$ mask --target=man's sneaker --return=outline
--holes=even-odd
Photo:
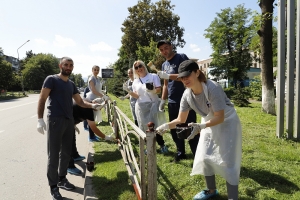
[[[164,154],[168,153],[169,152],[167,146],[166,147],[165,145],[161,147],[161,153]]]
[[[218,190],[216,190],[212,193],[209,193],[209,190],[203,190],[197,194],[193,197],[193,200],[205,200],[209,199],[218,195]]]
[[[59,190],[60,189],[56,187],[52,189],[51,189],[50,193],[52,197],[52,200],[63,200],[63,198],[60,193]]]
[[[82,171],[75,167],[73,168],[68,168],[67,171],[68,173],[76,175],[81,175],[82,173]]]
[[[64,179],[60,180],[57,185],[59,188],[62,188],[66,190],[71,190],[75,189],[75,186],[69,182],[65,177]]]
[[[84,160],[85,158],[85,156],[83,156],[79,155],[78,157],[74,158],[74,162]]]
[[[95,136],[94,138],[89,138],[89,142],[97,142],[101,141],[100,138],[99,138]]]

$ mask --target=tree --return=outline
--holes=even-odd
[[[55,74],[59,73],[59,69],[58,64],[59,62],[57,58],[51,54],[44,54],[40,53],[36,55],[29,58],[24,65],[23,76],[24,87],[28,89],[36,90],[41,89],[44,79],[49,75]]]
[[[262,111],[272,115],[276,115],[275,105],[274,88],[273,65],[273,50],[272,45],[273,31],[272,26],[273,10],[273,6],[274,0],[260,0],[259,5],[261,9],[261,24],[260,28],[257,33],[260,37],[261,56],[262,70],[261,75],[262,73]]]
[[[139,0],[136,6],[128,8],[129,13],[130,13],[126,20],[122,23],[123,27],[121,29],[124,34],[122,37],[122,49],[125,53],[128,59],[132,57],[136,57],[135,54],[138,49],[138,44],[141,46],[149,46],[151,39],[158,41],[164,39],[168,39],[172,42],[174,47],[183,47],[185,44],[183,37],[184,28],[179,27],[178,24],[180,17],[172,12],[175,6],[171,5],[171,1],[165,0],[160,0],[154,4],[149,0]]]
[[[245,9],[243,5],[239,5],[233,10],[230,8],[223,9],[220,13],[217,13],[217,16],[206,30],[205,37],[209,39],[212,46],[213,51],[212,55],[213,60],[210,66],[214,66],[214,69],[210,71],[213,76],[231,79],[233,79],[234,84],[238,80],[246,78],[247,72],[252,64],[252,60],[253,60],[249,51],[249,46],[252,38],[254,34],[253,27],[253,23],[251,19],[251,9]]]
[[[0,90],[4,89],[6,90],[8,89],[12,79],[12,65],[8,62],[1,57],[3,56],[0,56],[0,73],[1,71],[0,76]]]
[[[77,87],[83,87],[84,85],[85,84],[81,74],[75,74],[71,73],[70,77],[68,78],[73,81]]]

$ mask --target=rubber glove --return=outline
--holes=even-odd
[[[159,110],[160,112],[164,112],[166,110],[164,108],[165,104],[165,100],[161,99],[159,106]]]
[[[110,100],[110,97],[106,95],[103,95],[102,97],[104,101]]]
[[[75,133],[76,131],[79,135],[80,133],[80,131],[76,125],[74,127],[75,129]]]
[[[169,79],[169,74],[165,73],[167,72],[162,71],[158,71],[157,74],[161,79]]]
[[[92,103],[95,103],[100,104],[104,102],[104,98],[97,98],[93,100]]]
[[[103,105],[101,104],[95,103],[97,104],[92,104],[92,109],[97,110],[99,110],[103,108]]]
[[[44,118],[40,118],[39,120],[38,118],[37,130],[39,133],[44,134],[44,129],[46,132],[46,125],[43,119]]]
[[[130,90],[126,83],[124,83],[123,86],[123,90],[129,93],[130,91]]]
[[[169,128],[170,130],[169,125],[168,123],[165,123],[156,128],[156,132],[160,135],[163,135]]]
[[[105,139],[107,141],[113,141],[115,139],[111,136],[107,136],[106,134]]]
[[[206,128],[206,124],[194,123],[190,123],[187,125],[193,127],[191,134],[189,135],[187,139],[188,141],[194,138],[195,136],[196,135],[200,133],[201,129],[202,129]]]

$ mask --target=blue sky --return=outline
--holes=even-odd
[[[4,50],[4,54],[11,56],[18,57],[17,50],[20,46],[28,40],[31,40],[19,49],[19,54],[20,60],[26,56],[26,51],[32,50],[35,53],[51,53],[57,57],[68,56],[73,58],[75,66],[73,73],[80,73],[86,78],[91,72],[92,66],[96,64],[102,68],[106,67],[109,63],[114,63],[118,58],[117,54],[118,50],[121,46],[121,38],[123,34],[121,28],[123,22],[129,14],[127,8],[137,4],[138,0],[50,0],[46,1],[34,0],[6,0],[1,2],[0,23],[0,46]],[[244,7],[261,12],[256,0],[232,0],[228,1],[220,0],[171,0],[171,4],[175,5],[173,13],[180,16],[179,26],[185,28],[184,37],[186,44],[184,48],[179,48],[177,52],[184,53],[191,58],[196,58],[200,60],[208,58],[212,52],[209,41],[203,37],[204,31],[210,24],[216,16],[216,13],[227,7],[235,8],[238,4],[244,4]]]

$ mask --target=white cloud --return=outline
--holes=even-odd
[[[97,51],[112,51],[113,49],[113,48],[104,42],[100,42],[96,44],[89,45],[89,47],[92,52]]]
[[[197,46],[199,45],[194,44],[190,44],[190,48],[191,48],[193,52],[199,52],[200,50],[201,49]]]
[[[64,48],[65,47],[71,47],[76,46],[76,44],[74,40],[70,38],[65,38],[59,35],[55,35],[55,39],[53,43],[55,46]]]
[[[48,43],[48,41],[41,39],[38,38],[33,40],[39,45],[47,45]]]

